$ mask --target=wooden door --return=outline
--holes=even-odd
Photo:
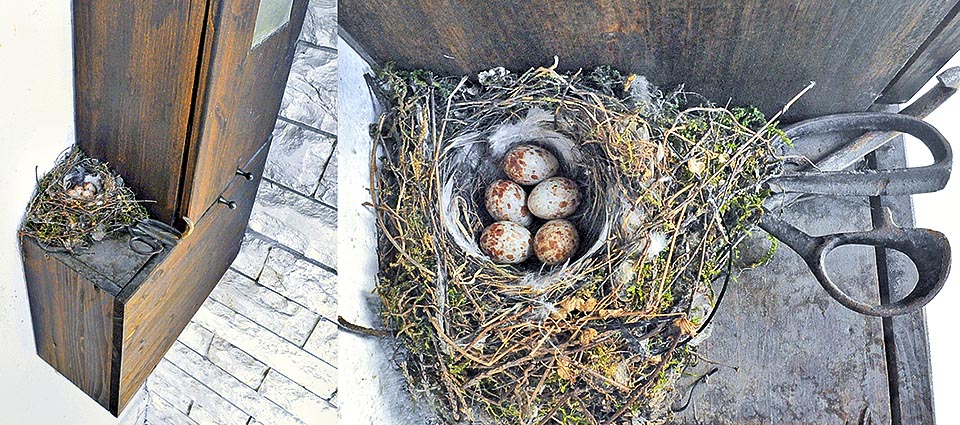
[[[241,1],[211,0],[182,0],[159,2],[93,0],[74,3],[76,131],[78,144],[90,155],[110,163],[142,199],[153,201],[146,205],[152,217],[168,223],[182,225],[180,217],[187,216],[195,222],[215,202],[241,166],[247,162],[271,134],[307,6],[307,0]],[[290,5],[286,21],[260,43],[253,41],[260,3]]]
[[[168,1],[76,1],[73,6],[76,139],[80,147],[91,156],[108,162],[124,179],[140,198],[155,201],[146,205],[152,216],[170,224],[177,216],[177,201],[182,182],[182,167],[196,86],[196,71],[208,0],[172,0]]]
[[[293,1],[290,20],[254,47],[253,41],[259,2],[243,2],[222,0],[216,2],[209,26],[215,30],[208,35],[209,51],[201,70],[202,92],[195,106],[196,124],[195,137],[191,138],[179,213],[196,221],[217,198],[239,169],[245,164],[272,133],[308,2],[304,0]]]

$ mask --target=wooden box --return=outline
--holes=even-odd
[[[80,255],[46,252],[30,237],[21,241],[37,351],[42,358],[116,416],[140,387],[223,275],[238,252],[266,158],[268,142],[246,167],[257,178],[250,180],[237,176],[222,195],[236,203],[236,209],[217,203],[199,221],[191,235],[157,254],[146,256],[134,252],[127,247],[128,236],[108,239]]]
[[[87,154],[108,163],[141,198],[156,201],[146,205],[152,217],[190,233],[158,254],[143,256],[130,249],[125,234],[102,242],[79,254],[47,253],[32,239],[21,240],[28,293],[38,355],[116,416],[123,410],[229,267],[239,250],[267,158],[272,132],[306,10],[307,0],[263,0],[259,2],[233,2],[219,0],[134,1],[92,0],[73,4],[75,77],[76,141]],[[258,24],[260,14],[268,14],[274,18]]]

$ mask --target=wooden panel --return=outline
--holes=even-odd
[[[719,371],[696,388],[690,406],[680,414],[679,424],[767,424],[800,423],[834,424],[855,423],[865,410],[875,424],[889,424],[891,415],[881,320],[852,312],[833,300],[820,286],[801,258],[782,243],[770,263],[744,274],[730,286],[713,323],[715,327],[710,338],[699,346],[698,354],[707,360],[687,371],[696,377],[716,367]],[[815,234],[860,230],[870,227],[870,212],[865,199],[820,198],[806,201],[787,211],[784,218],[802,229]],[[859,299],[877,301],[877,290],[862,283],[877,281],[874,251],[868,248],[845,247],[832,254],[830,273],[840,282],[850,284],[851,293]],[[742,249],[761,254],[768,245],[760,231],[753,242],[759,245]],[[688,392],[693,377],[684,380],[681,391]]]
[[[888,367],[888,378],[891,390],[891,400],[892,424],[935,424],[928,337],[925,315],[922,310],[911,314],[883,319],[884,337]],[[881,276],[881,296],[886,300],[897,300],[909,293],[917,280],[917,270],[904,255],[892,250],[878,254]],[[909,196],[888,196],[872,199],[873,215],[875,220],[883,213],[881,207],[891,208],[896,224],[905,227],[915,226],[912,203]],[[875,169],[903,168],[906,164],[902,137],[875,152]]]
[[[884,91],[882,97],[877,101],[883,103],[904,103],[910,100],[934,74],[948,62],[960,49],[960,1],[942,21]]]
[[[206,0],[136,1],[89,0],[73,2],[76,136],[79,145],[89,154],[107,162],[123,176],[126,183],[142,198],[157,201],[146,206],[154,217],[169,223],[174,220],[189,120]]]
[[[378,62],[394,61],[402,68],[429,68],[445,74],[471,74],[500,64],[515,70],[551,64],[555,55],[559,55],[562,69],[590,68],[605,64],[647,75],[653,83],[667,87],[686,82],[686,87],[722,104],[730,97],[734,104],[755,104],[769,114],[776,111],[812,79],[819,84],[791,109],[788,120],[843,111],[861,111],[870,106],[928,36],[956,4],[957,0],[830,2],[815,1],[669,2],[630,0],[593,2],[584,0],[559,2],[510,0],[487,2],[460,0],[341,0],[338,4],[340,25]]]
[[[105,408],[115,411],[117,402],[116,394],[112,392],[116,362],[113,358],[118,354],[114,349],[115,322],[113,298],[54,257],[47,255],[32,238],[22,238],[21,245],[32,321],[38,355]]]
[[[195,220],[211,205],[236,172],[272,132],[306,10],[307,0],[296,0],[293,5],[289,22],[251,51],[251,46],[258,7],[258,2],[219,1],[215,9],[212,51],[206,78],[204,99],[196,106],[199,125],[196,139],[190,142],[192,151],[187,166],[181,213]]]
[[[178,243],[163,262],[149,272],[141,282],[130,283],[120,295],[120,300],[125,300],[122,350],[123,360],[120,369],[119,402],[121,409],[137,391],[216,285],[236,256],[249,218],[266,159],[268,141],[249,165],[256,178],[251,181],[239,178],[223,193],[224,197],[235,201],[238,206],[234,211],[221,204],[215,204],[198,222],[193,234]]]

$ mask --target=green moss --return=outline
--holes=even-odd
[[[587,425],[591,423],[586,416],[582,414],[579,410],[572,406],[569,405],[558,408],[556,419],[562,425]]]
[[[514,403],[507,402],[499,405],[491,404],[487,404],[485,407],[486,412],[498,423],[514,423],[518,420],[522,419],[522,413],[520,410],[519,406]]]

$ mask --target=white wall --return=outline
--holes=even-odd
[[[0,0],[0,186],[0,316],[0,424],[105,424],[118,422],[111,415],[40,359],[35,353],[26,292],[16,234],[26,206],[35,186],[34,168],[38,166],[41,174],[49,169],[58,155],[74,141],[70,0]]]
[[[952,177],[944,191],[931,194],[914,195],[917,226],[937,230],[946,234],[952,244],[952,272],[943,289],[926,309],[929,332],[933,380],[934,404],[937,422],[944,425],[960,423],[960,362],[956,361],[960,353],[960,343],[958,339],[958,305],[960,301],[960,235],[960,222],[957,218],[960,210],[960,160],[957,156],[960,152],[960,95],[956,95],[928,117],[927,121],[937,127],[952,145],[955,157]],[[908,162],[913,166],[932,163],[930,153],[916,140],[907,143]],[[945,67],[960,66],[960,55],[953,58]],[[924,92],[934,84],[933,79],[919,93]]]

